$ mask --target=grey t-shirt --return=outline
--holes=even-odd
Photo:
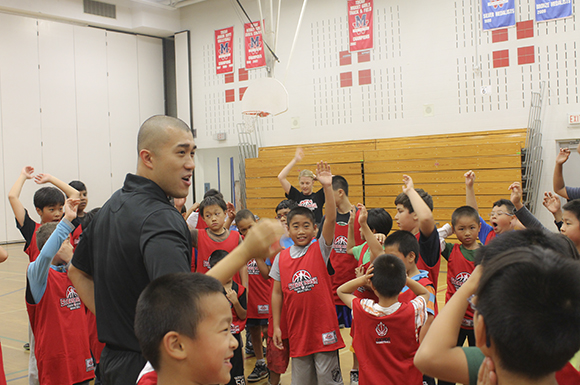
[[[290,256],[294,259],[303,257],[306,253],[310,247],[319,247],[324,260],[325,265],[328,263],[330,255],[332,249],[332,245],[327,245],[322,235],[321,235],[317,242],[311,243],[306,246],[300,246],[292,245],[289,250],[290,250]],[[270,271],[270,277],[277,281],[281,281],[279,266],[279,262],[280,252],[275,258]]]
[[[580,199],[580,187],[566,187],[566,191],[569,200]]]

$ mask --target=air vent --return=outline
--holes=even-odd
[[[116,5],[97,1],[91,0],[84,0],[84,13],[116,19]]]

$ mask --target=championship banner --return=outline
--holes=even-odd
[[[569,17],[572,16],[572,0],[559,0],[555,1],[545,0],[536,0],[536,22],[547,21],[556,19]]]
[[[234,71],[233,59],[233,38],[234,26],[227,28],[219,30],[215,30],[215,38],[216,60],[216,73],[218,74],[229,73]]]
[[[515,0],[482,0],[483,30],[489,30],[507,27],[515,25]]]
[[[373,48],[373,0],[348,0],[348,12],[349,34],[349,49],[351,52],[365,50]]]
[[[263,22],[246,23],[244,24],[245,36],[245,56],[246,60],[245,65],[245,69],[258,68],[266,65],[265,53],[263,39],[262,28]]]

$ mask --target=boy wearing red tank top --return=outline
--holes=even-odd
[[[197,254],[196,258],[192,258],[192,272],[208,273],[209,269],[209,258],[212,252],[216,250],[224,250],[231,253],[241,242],[240,234],[236,231],[231,231],[224,227],[226,220],[227,205],[225,201],[218,196],[208,196],[200,202],[199,213],[200,217],[204,220],[208,227],[205,229],[190,229],[193,247],[197,249]],[[234,276],[233,280],[244,287],[248,287],[247,268],[245,266]]]
[[[397,384],[418,385],[423,384],[423,375],[413,364],[413,357],[419,345],[419,330],[424,324],[427,316],[426,302],[430,294],[422,285],[407,276],[405,265],[396,255],[380,255],[363,276],[350,281],[338,288],[338,294],[342,301],[353,310],[353,344],[360,361],[359,380],[360,385],[376,384],[399,385]],[[358,298],[352,294],[356,288],[368,284],[378,297],[379,301]],[[409,302],[398,302],[399,293],[406,284],[417,296]]]
[[[324,161],[317,164],[317,177],[323,187],[327,204],[333,210],[327,210],[325,220],[320,237],[316,243],[311,240],[316,237],[317,230],[312,211],[303,207],[296,207],[286,215],[290,236],[295,244],[277,255],[271,268],[270,275],[274,280],[272,296],[272,304],[274,331],[274,343],[278,349],[283,349],[282,336],[280,325],[282,304],[286,314],[290,352],[292,359],[292,385],[329,384],[343,384],[337,350],[345,346],[340,333],[331,290],[330,277],[326,268],[330,255],[334,234],[336,214],[330,167]]]

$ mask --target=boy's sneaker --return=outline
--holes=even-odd
[[[29,343],[25,343],[23,346],[24,349],[28,351],[30,351],[30,347]]]
[[[350,385],[358,385],[359,383],[359,371],[357,370],[351,370],[350,375]]]
[[[253,347],[249,346],[246,346],[245,349],[245,353],[246,357],[250,357],[255,356],[255,353]]]
[[[267,370],[266,364],[262,364],[256,363],[255,367],[252,372],[247,378],[248,382],[257,382],[267,377],[268,377],[269,373],[268,368]]]

